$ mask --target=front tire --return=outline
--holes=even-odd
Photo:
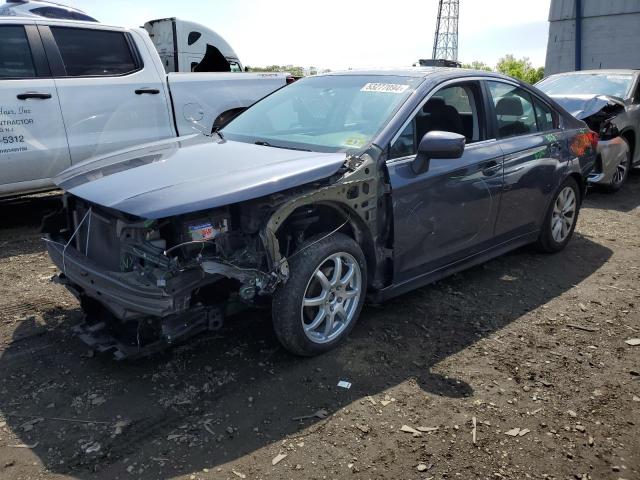
[[[303,356],[311,356],[320,354],[332,349],[346,338],[355,325],[360,313],[365,299],[367,283],[367,271],[365,258],[358,244],[351,238],[341,233],[336,233],[326,238],[305,242],[289,261],[290,272],[288,281],[279,287],[274,294],[272,306],[273,325],[277,338],[286,349],[295,354]]]
[[[552,253],[558,252],[564,249],[570,240],[576,227],[580,206],[581,192],[577,182],[571,176],[564,181],[555,194],[544,221],[537,243],[537,247],[543,252]]]
[[[603,186],[603,190],[608,193],[614,193],[620,190],[626,181],[630,172],[631,168],[631,151],[629,147],[628,143],[623,137],[622,141],[623,140],[627,146],[627,149],[625,157],[622,160],[616,167],[616,171],[615,171],[609,184]]]

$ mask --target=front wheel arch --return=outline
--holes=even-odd
[[[619,135],[625,140],[626,140],[629,146],[631,159],[631,165],[633,166],[635,158],[636,146],[636,136],[634,131],[629,128],[622,131]]]
[[[366,259],[367,267],[370,272],[375,272],[377,263],[375,244],[371,232],[360,216],[349,206],[336,202],[311,202],[299,206],[284,219],[280,221],[279,227],[275,233],[282,256],[286,256],[291,252],[287,251],[288,238],[295,232],[296,227],[302,228],[305,220],[311,212],[317,214],[317,221],[306,226],[302,240],[304,241],[312,237],[320,237],[333,231],[346,222],[338,231],[348,236],[358,243]]]

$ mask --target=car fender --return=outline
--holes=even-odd
[[[335,183],[313,191],[301,194],[286,201],[269,217],[261,232],[261,236],[267,252],[273,265],[277,264],[283,260],[277,236],[279,230],[295,210],[305,206],[323,204],[339,210],[353,228],[362,238],[355,239],[365,243],[365,250],[374,250],[374,234],[378,201],[379,181],[375,162],[369,155],[365,154],[360,159],[348,158],[346,163],[359,162],[358,166],[352,171],[348,171]]]

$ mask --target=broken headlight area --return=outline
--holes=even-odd
[[[155,220],[145,220],[87,203],[77,197],[67,196],[64,211],[45,221],[49,254],[62,273],[56,278],[80,300],[87,321],[75,329],[83,340],[99,350],[114,350],[117,359],[148,354],[201,332],[220,328],[224,315],[237,309],[241,303],[252,303],[262,296],[271,294],[277,285],[287,278],[282,275],[283,268],[272,270],[259,233],[260,212],[243,212],[240,207],[231,207]]]
[[[614,106],[610,108],[605,108],[595,114],[583,119],[592,131],[596,132],[601,140],[609,140],[618,136],[619,136],[619,131],[614,122],[615,118],[620,112],[620,110]]]
[[[626,163],[629,153],[629,146],[621,136],[616,120],[624,113],[626,108],[624,102],[616,97],[601,95],[583,95],[556,99],[573,113],[577,118],[582,120],[587,124],[593,135],[597,134],[596,159],[595,165],[588,178],[590,184],[598,184],[610,189],[619,170],[620,166]]]
[[[603,95],[570,95],[568,96],[554,96],[552,97],[578,119],[585,121],[590,130],[597,133],[600,139],[604,140],[608,140],[619,135],[618,129],[614,122],[616,117],[625,111],[625,104],[620,98]]]

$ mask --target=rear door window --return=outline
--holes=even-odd
[[[139,68],[128,41],[125,33],[112,31],[62,27],[50,27],[58,47],[68,76],[111,76],[122,75],[134,72]]]
[[[546,131],[555,129],[556,127],[555,115],[554,115],[552,110],[544,103],[535,97],[533,98],[534,104],[536,117],[538,129],[540,131]]]
[[[531,95],[523,89],[506,83],[491,81],[487,82],[490,91],[494,106],[494,111],[496,116],[499,138],[503,138],[534,133],[538,131],[536,118]]]
[[[34,63],[24,27],[19,25],[5,25],[0,27],[0,78],[31,78],[36,77],[36,73]]]

